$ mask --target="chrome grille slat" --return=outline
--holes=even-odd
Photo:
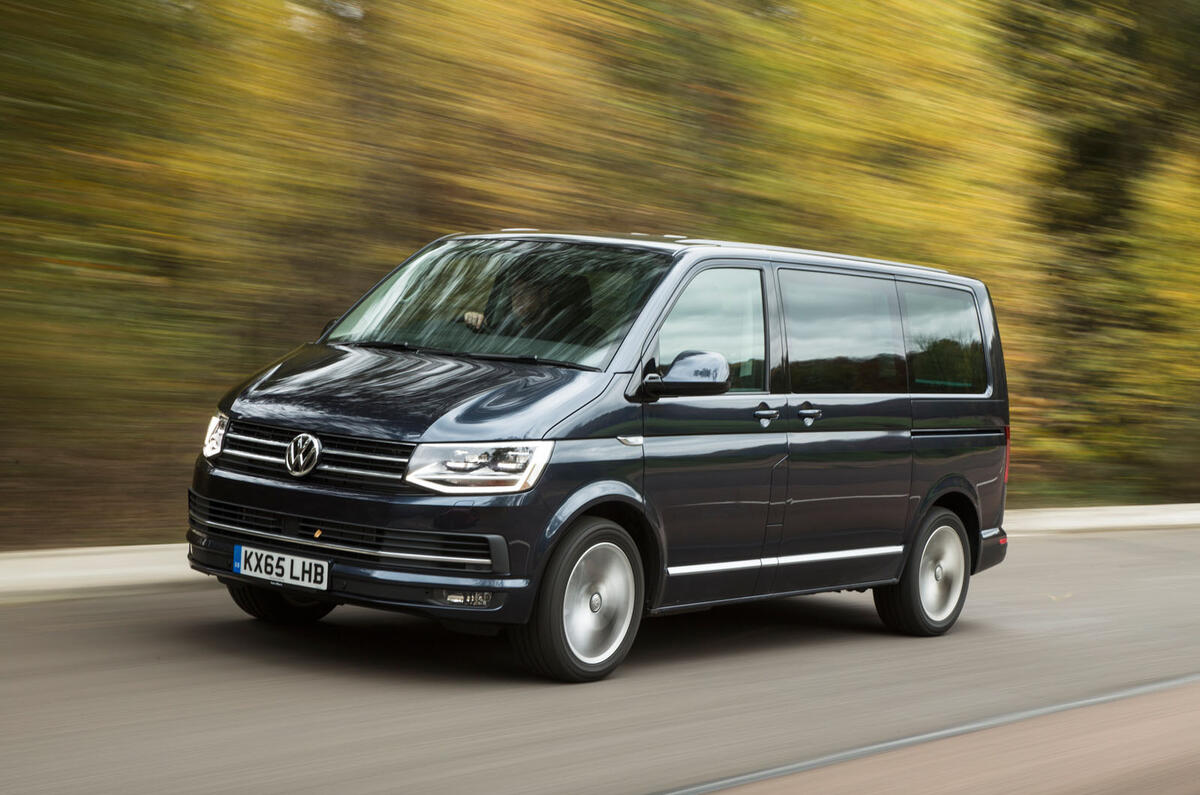
[[[285,459],[234,449],[227,449],[222,452],[239,457],[278,464],[283,467]]]
[[[320,548],[335,551],[342,551],[362,554],[364,550],[360,548],[294,537],[226,524],[209,520],[203,523],[204,525],[288,543]],[[442,563],[456,563],[491,567],[491,558],[473,558],[413,553],[405,553],[380,550],[371,550],[369,554],[382,557]]]
[[[402,464],[407,464],[409,457],[400,457],[386,456],[356,452],[326,446],[323,450],[324,455],[337,456],[344,456],[391,463]]]
[[[321,440],[323,447],[319,465],[306,476],[295,478],[287,471],[283,452],[292,439],[305,430],[284,428],[234,419],[225,436],[224,449],[217,459],[218,465],[229,470],[290,483],[335,487],[358,491],[397,493],[418,493],[422,490],[404,481],[408,462],[415,445],[408,443],[320,433],[314,434]]]
[[[336,466],[322,463],[317,466],[317,470],[331,472],[377,478],[384,478],[400,480],[404,479],[404,473],[397,474],[393,473],[377,472],[346,467]]]
[[[264,438],[259,438],[241,434],[227,433],[225,438],[249,443],[266,445],[284,447],[286,448],[288,442],[275,440]]]
[[[468,554],[477,556],[483,553],[481,545],[476,542],[450,542],[438,540],[423,540],[404,537],[389,532],[366,536],[349,534],[343,528],[339,528],[330,535],[336,535],[340,543],[373,547],[377,546],[382,549],[401,548],[437,554]],[[303,531],[322,529],[323,535],[329,526],[316,522],[312,523],[302,522],[301,527]],[[313,538],[314,532],[302,532],[301,537]]]
[[[207,516],[201,515],[195,511],[189,509],[189,517],[199,524],[209,526],[221,526],[230,529],[239,529],[244,528],[266,532],[271,532],[268,530],[262,530],[264,526],[268,528],[273,527],[269,524],[263,525],[254,525],[234,517],[228,517],[219,515],[215,517],[211,515]]]

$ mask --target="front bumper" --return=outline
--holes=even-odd
[[[336,602],[422,614],[443,620],[495,623],[523,623],[531,613],[534,591],[529,580],[524,578],[423,573],[394,569],[364,561],[344,558],[269,540],[250,540],[225,537],[218,531],[193,527],[186,533],[189,544],[188,560],[192,568],[203,573],[216,576],[223,581],[239,581],[266,587],[278,587],[309,598],[321,598]],[[268,550],[324,559],[330,563],[330,587],[326,592],[274,583],[233,573],[233,556],[236,543]],[[491,603],[485,608],[444,605],[434,602],[437,591],[486,591],[492,594]]]
[[[529,620],[536,591],[530,551],[561,497],[552,489],[509,495],[464,496],[429,494],[361,494],[298,482],[293,483],[224,470],[201,458],[197,460],[189,504],[189,562],[194,569],[220,578],[289,589],[297,594],[345,603],[423,614],[445,620],[518,624]],[[330,589],[322,592],[245,577],[233,572],[233,547],[238,545],[329,561]],[[494,595],[486,608],[433,603],[435,590],[489,591]],[[411,547],[389,535],[382,545],[369,543],[371,532],[415,539]],[[464,563],[454,564],[442,555],[460,556]],[[358,542],[383,550],[373,554]],[[419,560],[423,552],[429,552],[435,559]],[[316,544],[314,527],[323,530]],[[468,561],[486,557],[478,566]]]

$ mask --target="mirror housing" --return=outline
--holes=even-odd
[[[710,396],[724,394],[731,388],[729,364],[721,353],[689,350],[677,355],[664,377],[655,372],[649,373],[643,378],[642,385],[643,393],[652,398],[667,396]]]
[[[339,318],[334,317],[336,318],[332,318],[325,323],[319,335],[318,334],[318,339],[325,337],[325,336],[337,322]]]

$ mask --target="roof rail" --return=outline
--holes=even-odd
[[[820,256],[826,258],[912,269],[946,273],[947,269],[901,262],[831,252],[761,244],[705,239],[688,238],[677,242],[684,245],[702,245],[738,247],[757,250],[772,251],[783,253],[799,254]]]

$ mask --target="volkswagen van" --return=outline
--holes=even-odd
[[[467,631],[507,631],[520,658],[543,675],[570,681],[598,680],[626,659],[644,618],[724,604],[829,591],[871,589],[881,622],[900,633],[933,637],[951,629],[963,608],[971,577],[1005,559],[1007,538],[1002,526],[1009,461],[1009,407],[1000,338],[989,293],[981,282],[930,268],[815,251],[679,237],[572,235],[511,231],[440,238],[401,264],[323,332],[233,388],[220,400],[209,424],[189,494],[189,564],[224,583],[237,606],[260,620],[285,623],[317,621],[341,604],[414,612]]]

